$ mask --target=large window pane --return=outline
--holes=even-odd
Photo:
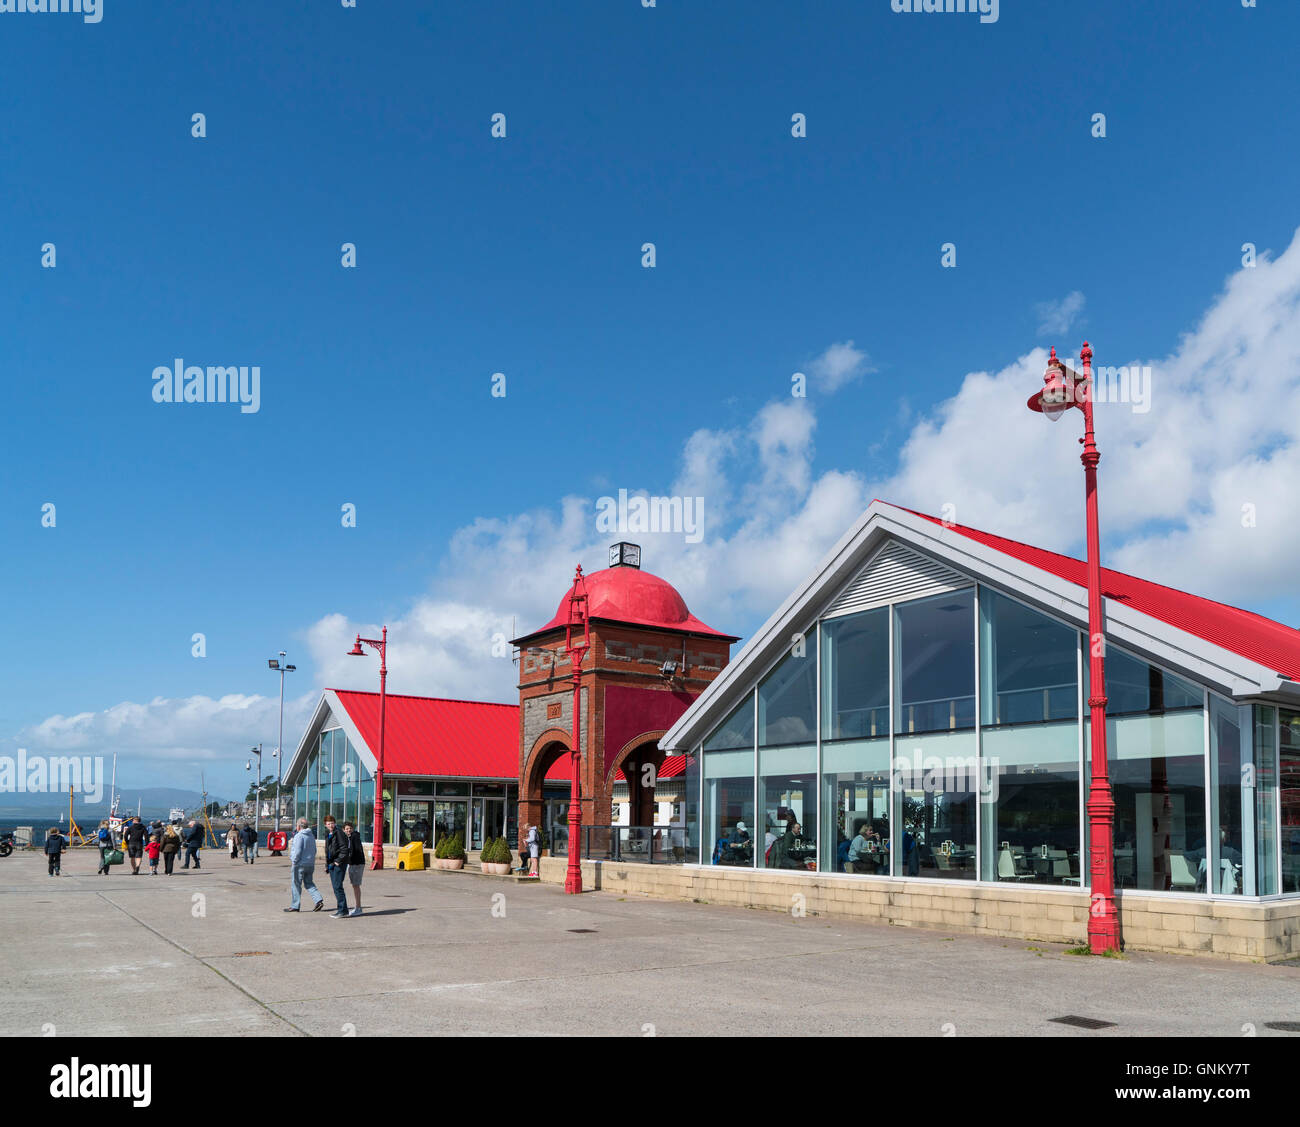
[[[889,735],[889,613],[887,607],[858,614],[824,621],[822,625],[822,650],[823,740],[874,738]]]
[[[1203,691],[1188,681],[1150,665],[1112,646],[1107,646],[1105,653],[1105,684],[1108,716],[1169,711],[1180,709],[1201,709],[1203,705]],[[1085,660],[1085,699],[1089,696],[1090,680],[1090,663]]]
[[[684,860],[688,863],[700,863],[700,809],[701,757],[698,752],[686,754],[685,785],[685,821]]]
[[[888,875],[890,867],[890,789],[889,739],[832,743],[823,747],[822,869],[829,872]]]
[[[787,655],[758,687],[758,746],[779,746],[813,742],[816,738],[815,698],[816,688],[816,652],[805,648]]]
[[[360,784],[360,801],[359,828],[363,841],[368,842],[373,842],[374,808],[375,804],[374,795],[374,783],[373,779],[368,778]]]
[[[1274,895],[1278,892],[1277,881],[1278,854],[1276,828],[1277,802],[1277,760],[1275,734],[1276,709],[1268,706],[1256,706],[1251,710],[1254,730],[1253,759],[1253,779],[1255,787],[1255,824],[1256,894],[1261,896]]]
[[[754,745],[754,707],[752,695],[748,693],[741,703],[712,735],[703,742],[705,752],[744,748],[752,749]]]
[[[703,757],[704,797],[703,801],[702,842],[712,864],[752,868],[755,862],[755,842],[759,831],[754,815],[754,760],[752,751],[705,752]]]
[[[816,746],[763,748],[759,753],[759,791],[764,828],[763,854],[758,859],[758,867],[805,871],[817,869],[815,812],[816,794]]]
[[[1127,716],[1110,719],[1107,724],[1108,755],[1115,808],[1115,879],[1117,887],[1145,890],[1204,891],[1209,867],[1205,823],[1204,711],[1197,709],[1150,716]],[[1090,763],[1091,754],[1090,725],[1085,725],[1085,745]]]
[[[973,615],[973,589],[906,603],[896,608],[896,629],[898,700],[896,723],[898,733],[911,733],[962,729],[974,727],[975,633]]]
[[[983,823],[982,879],[1014,883],[1043,883],[1079,887],[1086,876],[1086,863],[1080,853],[1078,727],[1074,721],[989,728],[983,731],[983,769],[980,776]]]
[[[980,592],[981,690],[981,723],[986,726],[1075,719],[1077,714],[1077,658],[1078,636],[1075,630],[984,587]]]
[[[1253,895],[1254,875],[1254,822],[1252,805],[1253,787],[1243,787],[1242,765],[1250,760],[1249,727],[1243,740],[1238,707],[1212,694],[1210,698],[1211,846],[1201,878],[1208,889],[1221,894],[1241,894],[1249,885]],[[1212,882],[1206,874],[1213,873]]]
[[[946,879],[976,879],[976,824],[979,783],[974,733],[956,733],[936,733],[922,738],[910,737],[896,739],[895,757],[896,807],[893,845],[894,875]]]
[[[1280,808],[1281,838],[1279,845],[1282,862],[1282,893],[1300,893],[1300,712],[1280,709],[1279,726],[1278,798]]]

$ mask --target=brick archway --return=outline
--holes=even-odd
[[[629,796],[629,825],[637,826],[653,825],[655,809],[655,787],[643,787],[641,783],[646,765],[653,765],[656,780],[665,756],[657,745],[667,730],[644,732],[628,741],[619,751],[610,765],[607,776],[607,792],[612,793],[617,771],[623,770]]]
[[[544,803],[543,788],[546,774],[561,756],[571,754],[571,733],[558,728],[551,728],[542,732],[536,739],[526,758],[519,795],[519,838],[517,844],[520,849],[524,849],[524,823],[541,825],[544,817]]]

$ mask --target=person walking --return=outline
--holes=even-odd
[[[258,848],[257,832],[253,824],[245,822],[241,831],[241,839],[244,850],[244,859],[246,863],[254,863],[256,859]]]
[[[164,863],[165,875],[172,875],[175,858],[180,850],[181,842],[180,836],[175,826],[170,824],[164,828],[160,849]]]
[[[127,827],[123,835],[123,839],[131,866],[132,875],[139,875],[147,834],[140,819],[137,815]]]
[[[355,907],[348,915],[358,917],[362,914],[361,895],[361,886],[365,868],[365,857],[360,834],[351,822],[345,821],[343,825],[343,833],[347,851],[347,875],[352,888]]]
[[[187,830],[183,838],[185,849],[185,862],[182,868],[189,869],[191,860],[193,860],[195,870],[200,869],[199,852],[205,843],[205,834],[204,827],[192,819],[188,824]]]
[[[316,857],[316,839],[305,817],[300,817],[296,824],[296,831],[290,846],[290,855],[292,875],[291,892],[291,906],[282,910],[286,912],[299,912],[301,900],[301,889],[305,887],[315,901],[313,911],[320,911],[323,907],[324,899],[314,882],[314,868]]]
[[[161,850],[161,834],[153,834],[145,847],[145,851],[149,861],[150,875],[157,875],[158,871],[158,863]]]
[[[238,827],[233,822],[228,830],[226,837],[226,843],[229,849],[229,855],[232,862],[238,859],[239,855],[240,835]]]
[[[110,867],[107,861],[108,853],[114,848],[111,831],[106,819],[100,823],[97,835],[97,844],[100,856],[100,864],[97,874],[108,875]]]
[[[48,871],[50,876],[61,876],[61,854],[67,847],[67,843],[58,826],[50,828],[44,848],[48,863]]]
[[[331,918],[345,918],[348,914],[347,899],[344,888],[347,871],[348,857],[347,845],[342,832],[338,829],[333,815],[326,815],[324,824],[326,829],[325,854],[327,870],[336,899],[336,910],[331,914]]]

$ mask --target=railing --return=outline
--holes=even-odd
[[[686,855],[686,828],[678,826],[611,826],[582,826],[583,859],[621,862],[658,864],[682,864]]]

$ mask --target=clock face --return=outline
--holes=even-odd
[[[640,567],[641,557],[640,547],[636,545],[627,544],[623,546],[623,561],[627,564],[634,567]]]
[[[620,556],[620,545],[612,545],[609,549],[609,567],[617,566],[621,561]]]

